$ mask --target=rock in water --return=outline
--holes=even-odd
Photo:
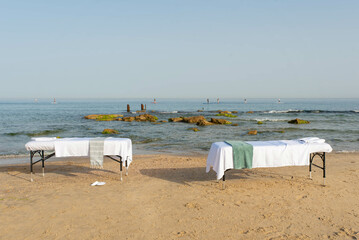
[[[171,122],[183,122],[183,117],[179,117],[175,118],[169,118],[168,121]]]
[[[207,120],[203,117],[205,116],[195,116],[191,117],[187,117],[183,118],[183,121],[187,123],[196,123],[202,120]]]
[[[118,134],[120,133],[116,130],[112,129],[104,129],[102,132],[102,134]]]
[[[221,119],[211,118],[211,121],[209,121],[215,124],[231,124],[233,123],[224,119]]]
[[[198,126],[205,126],[212,125],[214,124],[206,120],[199,120],[197,123]]]
[[[309,121],[296,118],[297,119],[295,119],[288,121],[288,123],[293,124],[309,124],[310,122]]]

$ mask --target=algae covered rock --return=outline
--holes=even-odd
[[[220,115],[221,114],[231,114],[233,112],[227,111],[218,111]]]
[[[194,128],[190,128],[187,130],[191,130],[195,132],[198,132],[200,130],[198,128],[192,127]]]
[[[233,118],[237,117],[238,116],[228,113],[218,113],[220,114],[216,114],[216,116],[223,116]]]
[[[249,114],[253,114],[255,112],[251,111],[246,112]]]
[[[173,118],[169,118],[168,121],[171,122],[183,122],[183,117],[177,117]]]
[[[232,126],[239,126],[239,124],[235,123],[236,124],[232,124]]]
[[[135,117],[123,117],[122,120],[126,122],[131,122],[135,120]]]
[[[231,124],[233,123],[227,120],[223,119],[221,119],[211,118],[211,121],[209,121],[215,124]]]
[[[135,121],[146,121],[155,122],[159,119],[157,117],[149,114],[143,114],[135,117]]]
[[[88,115],[83,118],[88,119],[99,121],[116,121],[120,118],[124,116],[120,114],[90,114],[92,115]]]
[[[262,121],[258,121],[257,124],[259,124],[259,125],[264,123]]]
[[[203,116],[199,115],[201,116],[197,116],[187,117],[183,118],[183,121],[187,123],[196,123],[202,120],[207,120],[203,117],[205,116]]]
[[[116,130],[112,129],[104,129],[102,132],[102,134],[118,134],[120,133]]]
[[[248,132],[248,135],[257,135],[257,130],[252,130]]]
[[[293,124],[309,124],[310,122],[309,121],[296,118],[297,119],[295,119],[288,121],[288,123]]]
[[[205,126],[212,125],[214,124],[206,120],[199,120],[196,124],[199,126]]]

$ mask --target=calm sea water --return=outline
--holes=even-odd
[[[207,153],[212,142],[232,139],[241,140],[268,140],[291,139],[312,136],[323,138],[331,145],[335,151],[359,151],[359,99],[282,99],[280,104],[274,99],[247,99],[246,105],[242,99],[222,99],[218,105],[215,99],[210,99],[214,103],[207,104],[205,99],[157,99],[158,104],[151,104],[152,99],[89,100],[69,100],[57,99],[57,104],[52,104],[52,99],[41,99],[36,102],[32,100],[0,100],[0,156],[19,155],[28,154],[24,146],[33,136],[86,137],[98,137],[105,128],[117,129],[121,134],[115,136],[131,138],[134,145],[134,154],[145,153],[184,153],[188,154],[199,153]],[[238,118],[226,118],[239,126],[222,125],[199,127],[199,133],[187,129],[196,125],[183,123],[164,123],[156,125],[149,122],[99,122],[83,119],[86,114],[114,114],[135,115],[135,113],[126,113],[126,105],[130,104],[132,111],[140,110],[140,103],[147,105],[147,111],[162,120],[173,117],[203,115],[208,119],[215,116],[217,110],[238,111]],[[296,118],[310,120],[311,124],[301,125],[288,124],[287,121]],[[258,130],[258,135],[247,135],[248,130]],[[261,121],[265,124],[258,125],[257,121]]]

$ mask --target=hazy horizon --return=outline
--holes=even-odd
[[[268,1],[170,1],[108,1],[104,2],[90,1],[65,1],[59,2],[37,1],[11,1],[0,3],[0,31],[3,36],[0,40],[0,99],[11,98],[37,99],[54,97],[58,99],[179,98],[216,99],[253,98],[357,98],[359,86],[359,33],[357,29],[359,22],[359,1],[302,1],[298,2]]]

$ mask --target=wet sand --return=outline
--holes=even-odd
[[[226,173],[226,190],[221,190],[221,183],[215,181],[215,172],[205,173],[206,156],[140,155],[136,155],[127,175],[121,183],[119,175],[119,165],[105,158],[104,170],[90,169],[88,159],[70,159],[60,162],[47,162],[45,178],[41,173],[41,164],[36,165],[34,182],[30,182],[29,165],[0,166],[0,239],[359,239],[359,155],[355,153],[332,153],[327,155],[327,173],[326,186],[322,186],[322,171],[314,168],[313,179],[308,179],[308,167],[293,167],[234,170]],[[106,185],[93,187],[89,185],[96,181],[105,181]]]

